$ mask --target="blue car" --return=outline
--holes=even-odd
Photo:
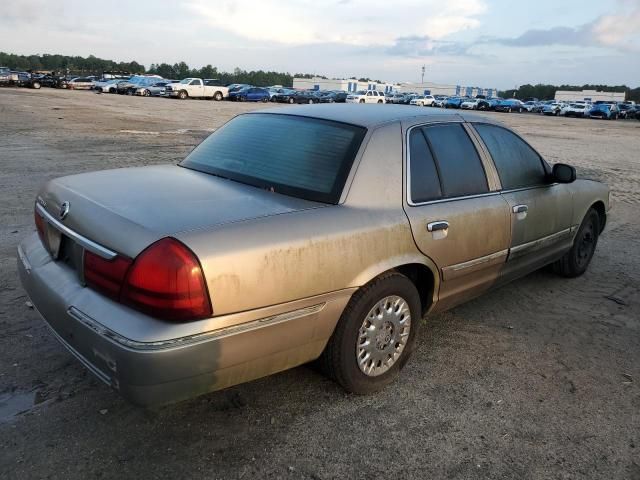
[[[270,95],[268,90],[264,88],[256,87],[246,87],[246,88],[239,90],[236,92],[230,93],[230,99],[231,99],[243,102],[245,101],[264,102],[268,102],[270,99]]]
[[[521,113],[526,110],[525,106],[520,100],[516,99],[509,99],[505,100],[502,100],[494,106],[494,111],[509,112],[507,113],[516,112]]]
[[[469,99],[465,97],[453,96],[445,100],[444,104],[444,108],[460,108],[461,104],[466,100],[468,100]]]
[[[619,116],[619,112],[617,106],[613,104],[607,104],[603,103],[594,105],[592,109],[589,112],[589,118],[597,118],[609,120],[616,120]]]

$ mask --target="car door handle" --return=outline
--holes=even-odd
[[[427,231],[432,232],[440,230],[447,230],[449,227],[449,223],[446,221],[436,221],[427,224]]]
[[[517,214],[522,213],[526,213],[528,210],[528,206],[526,205],[514,205],[512,209],[513,213]]]

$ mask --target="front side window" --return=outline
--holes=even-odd
[[[497,170],[502,184],[502,188],[506,190],[525,187],[541,185],[546,182],[546,173],[541,157],[527,144],[515,134],[504,128],[493,125],[483,124],[475,124],[474,126],[489,151]]]
[[[365,128],[342,123],[312,118],[280,114],[260,114],[240,115],[212,134],[193,150],[180,165],[189,168],[291,196],[328,203],[338,203],[341,193],[355,157],[366,132]]]

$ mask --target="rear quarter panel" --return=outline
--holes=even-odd
[[[219,315],[263,307],[363,285],[382,272],[407,263],[427,264],[427,260],[416,248],[406,216],[402,208],[402,143],[399,123],[376,129],[363,144],[364,151],[345,189],[344,200],[341,204],[239,222],[201,231],[184,232],[176,236],[191,248],[201,259],[215,315]]]

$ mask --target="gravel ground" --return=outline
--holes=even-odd
[[[239,111],[258,108],[262,105],[154,99],[58,90],[1,89],[0,104],[0,478],[36,478],[277,478],[290,479],[369,478],[640,479],[640,214],[640,122],[546,118],[536,115],[498,114],[503,121],[527,137],[551,162],[562,161],[575,165],[580,175],[607,181],[612,190],[612,212],[588,273],[570,281],[542,270],[444,314],[427,318],[418,338],[418,350],[398,381],[381,393],[366,397],[351,396],[307,366],[154,411],[136,409],[94,378],[56,342],[27,301],[16,275],[16,246],[21,238],[33,231],[33,201],[37,190],[47,179],[73,173],[124,166],[176,162],[211,131]]]

